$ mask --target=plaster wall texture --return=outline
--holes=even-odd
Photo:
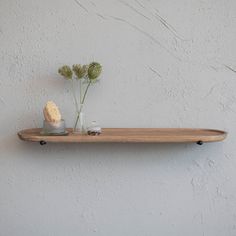
[[[119,235],[152,236],[160,235],[225,236],[236,236],[236,132],[236,48],[235,44],[236,28],[236,0],[181,0],[177,1],[163,0],[105,0],[101,1],[91,0],[48,0],[37,1],[23,0],[0,0],[0,190],[0,236],[30,236]],[[89,91],[86,107],[87,120],[97,120],[102,127],[177,127],[216,128],[230,131],[226,141],[198,146],[194,144],[56,144],[41,146],[37,143],[26,143],[17,139],[16,132],[22,129],[42,126],[42,108],[47,100],[54,100],[60,107],[68,126],[72,126],[74,118],[74,108],[69,84],[57,74],[58,67],[64,64],[87,63],[95,60],[102,63],[104,69],[101,81]]]

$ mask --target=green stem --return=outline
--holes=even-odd
[[[74,101],[76,108],[76,112],[80,111],[79,110],[78,102],[77,99],[75,90],[74,86],[74,82],[72,78],[71,82],[72,84],[72,90]]]
[[[81,105],[82,97],[82,91],[83,93],[82,86],[82,79],[79,80],[80,92],[80,103]]]
[[[81,104],[84,104],[85,98],[90,85],[91,85],[91,81],[90,80],[87,86],[82,100]]]
[[[80,118],[80,116],[84,103],[86,96],[87,93],[90,85],[91,85],[91,81],[90,80],[87,86],[84,94],[80,105],[80,109],[77,115],[76,121],[74,126],[74,130],[76,130],[77,125]]]

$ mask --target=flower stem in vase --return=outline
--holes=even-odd
[[[86,132],[86,128],[84,122],[84,117],[83,108],[86,96],[86,95],[91,84],[91,82],[90,80],[87,86],[81,102],[79,111],[78,111],[74,127],[74,132],[80,132],[78,133],[85,134]],[[77,127],[79,121],[79,127],[78,131],[77,131]]]
[[[78,133],[83,134],[87,131],[86,130],[84,122],[83,104],[80,104],[80,108],[78,112],[76,114],[76,119],[75,124],[73,130],[74,133]]]

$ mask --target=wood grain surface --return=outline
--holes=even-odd
[[[227,135],[226,131],[207,129],[178,128],[102,128],[102,134],[98,136],[81,135],[72,133],[72,129],[66,129],[70,132],[68,136],[47,136],[39,134],[42,129],[36,128],[34,129],[28,129],[20,131],[18,135],[21,140],[28,141],[37,142],[41,141],[59,143],[179,143],[196,142],[200,141],[205,142],[212,142],[221,141],[225,139]]]

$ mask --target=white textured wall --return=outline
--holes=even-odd
[[[232,236],[236,235],[236,97],[235,93],[236,85],[236,0],[181,0],[177,1],[157,0],[89,0],[44,0],[40,1],[22,0],[0,0],[0,209],[0,236],[43,236],[106,235],[119,236],[123,235],[148,236],[164,235],[187,236]],[[57,75],[57,68],[63,64],[88,63],[94,60],[103,63],[104,72],[100,83],[90,90],[87,102],[86,114],[89,119],[96,120],[104,127],[202,127],[224,129],[230,132],[226,142],[199,146],[192,144],[144,144],[140,145],[130,144],[67,144],[63,145],[51,144],[42,147],[37,143],[26,143],[17,139],[16,132],[23,128],[38,127],[42,125],[42,107],[47,100],[52,99],[58,103],[69,126],[73,123],[73,105],[68,83]]]

